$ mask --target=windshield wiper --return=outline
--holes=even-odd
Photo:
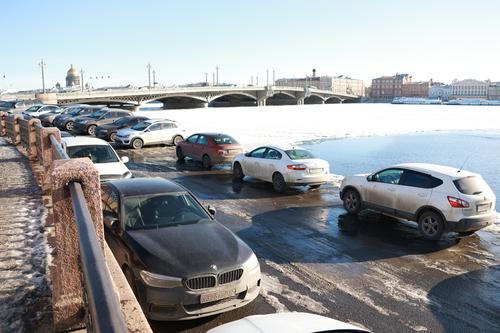
[[[483,191],[477,191],[475,192],[471,193],[474,195],[476,195],[481,194]]]

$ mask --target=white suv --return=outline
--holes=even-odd
[[[171,120],[146,120],[132,127],[119,130],[116,136],[116,142],[123,145],[127,145],[132,147],[135,149],[140,149],[145,145],[160,144],[164,143],[177,145],[178,142],[183,141],[185,133],[185,130],[180,127],[179,124]]]
[[[364,208],[374,209],[385,214],[410,220],[418,223],[419,229],[425,238],[435,240],[440,238],[444,232],[458,232],[462,234],[470,234],[495,222],[496,217],[495,206],[496,196],[480,175],[455,168],[430,164],[411,163],[396,165],[371,174],[348,176],[342,181],[340,196],[343,201],[345,209],[350,213],[357,213]]]

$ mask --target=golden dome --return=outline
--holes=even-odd
[[[74,68],[72,64],[71,67],[67,72],[67,76],[71,76],[75,77],[80,75],[79,74],[77,70],[77,69]]]

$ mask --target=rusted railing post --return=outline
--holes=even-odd
[[[4,112],[0,112],[0,136],[4,136],[6,135],[5,126],[5,122],[7,115],[8,114]]]
[[[58,158],[53,155],[52,143],[51,145],[50,135],[54,135],[57,141],[61,143],[61,138],[60,131],[56,128],[45,128],[36,126],[36,141],[37,157],[43,166],[45,171],[49,169],[54,159]]]
[[[18,121],[21,116],[19,115],[8,115],[5,124],[6,131],[6,135],[11,139],[12,144],[17,145],[21,142],[20,141],[19,126]]]
[[[36,149],[35,144],[36,140],[35,135],[35,126],[37,125],[41,126],[41,123],[39,119],[33,118],[28,120],[22,119],[18,119],[20,134],[20,138],[21,144],[26,150],[29,160],[34,161],[36,158]]]
[[[68,160],[55,160],[49,170],[47,178],[51,186],[54,221],[55,239],[55,251],[51,273],[53,288],[53,314],[55,331],[66,331],[84,326],[85,304],[84,306],[81,272],[79,265],[79,237],[76,226],[75,217],[72,206],[72,201],[68,187],[68,183],[76,181],[82,184],[83,191],[96,232],[97,239],[103,247],[104,235],[101,207],[99,175],[97,170],[88,157]]]

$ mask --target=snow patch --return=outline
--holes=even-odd
[[[282,284],[277,277],[272,276],[262,273],[262,286],[261,293],[268,303],[272,306],[279,312],[289,311],[274,295],[279,295],[295,305],[305,308],[309,311],[321,314],[327,313],[330,311],[321,304],[308,296],[292,290],[286,285]]]

